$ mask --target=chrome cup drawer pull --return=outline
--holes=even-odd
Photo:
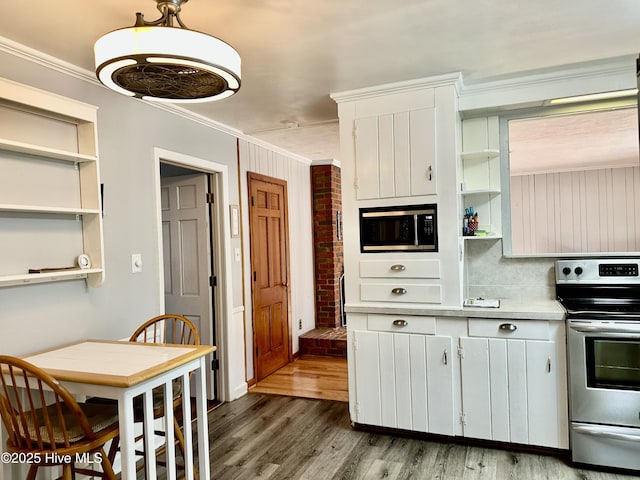
[[[404,288],[398,287],[400,288],[394,288],[390,291],[394,294],[397,295],[403,295],[407,293],[407,290]]]
[[[406,269],[405,265],[399,264],[395,264],[390,267],[390,270],[397,272],[401,271],[405,271]]]
[[[513,332],[517,330],[517,326],[513,324],[509,323],[504,323],[499,326],[499,329],[504,332]]]
[[[393,325],[396,326],[400,327],[404,327],[408,326],[408,322],[406,320],[402,319],[397,319],[393,321]]]

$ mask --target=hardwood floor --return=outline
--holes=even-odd
[[[221,405],[208,413],[209,427],[211,474],[212,480],[367,480],[371,479],[410,480],[618,480],[640,478],[623,472],[608,472],[573,467],[568,456],[544,455],[430,440],[406,436],[377,433],[353,429],[348,410],[346,360],[313,357],[299,359],[254,387],[242,398]],[[335,397],[339,400],[303,398],[302,397]],[[157,478],[166,478],[163,471]],[[137,478],[144,478],[142,471]]]
[[[346,358],[313,356],[303,356],[264,379],[250,389],[250,393],[262,393],[348,402],[348,390],[347,363]]]
[[[420,439],[354,430],[350,424],[347,403],[323,400],[316,400],[275,395],[249,394],[233,402],[224,404],[209,413],[212,478],[216,480],[285,479],[302,480],[399,479],[480,480],[509,479],[535,480],[539,479],[558,480],[617,480],[639,478],[635,476],[575,468],[563,457],[518,452],[452,443],[442,443]]]

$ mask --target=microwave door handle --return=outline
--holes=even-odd
[[[418,226],[418,214],[415,214],[413,215],[414,219],[414,245],[417,246],[419,245]]]

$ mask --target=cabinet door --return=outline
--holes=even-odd
[[[453,338],[445,336],[426,336],[427,351],[428,387],[427,396],[429,427],[429,432],[433,433],[453,436],[455,419],[453,373],[451,356],[453,348]]]
[[[380,353],[378,343],[378,336],[377,332],[359,331],[354,331],[354,350],[356,398],[355,421],[359,423],[373,425],[382,425],[381,402],[381,376],[379,366]]]
[[[355,353],[356,377],[356,402],[357,422],[393,428],[450,435],[454,435],[453,386],[453,377],[450,357],[452,346],[452,337],[357,331],[354,334],[356,344]]]
[[[426,108],[407,112],[400,112],[379,116],[360,118],[355,120],[355,144],[356,196],[358,200],[437,194],[436,137],[435,108]]]
[[[437,194],[436,136],[435,109],[429,108],[410,112],[409,117],[409,121],[410,130],[409,135],[410,139],[411,173],[410,177],[411,191],[411,195]]]
[[[558,356],[558,346],[555,342],[537,341],[527,342],[526,360],[527,364],[528,398],[529,440],[530,444],[559,448],[568,448],[567,435],[567,417],[562,413],[567,407],[565,396],[560,394],[560,369],[562,365]]]
[[[514,340],[475,338],[462,338],[460,342],[462,349],[462,389],[464,420],[463,434],[469,437],[560,448],[567,448],[561,442],[561,428],[558,424],[562,417],[559,412],[563,407],[558,398],[558,376],[556,343],[548,341]]]
[[[460,338],[461,353],[462,402],[463,410],[463,436],[482,439],[492,439],[492,422],[490,368],[488,339],[480,338]]]

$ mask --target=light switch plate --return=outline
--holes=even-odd
[[[142,259],[141,254],[132,254],[131,257],[131,269],[132,273],[138,273],[142,272]]]

